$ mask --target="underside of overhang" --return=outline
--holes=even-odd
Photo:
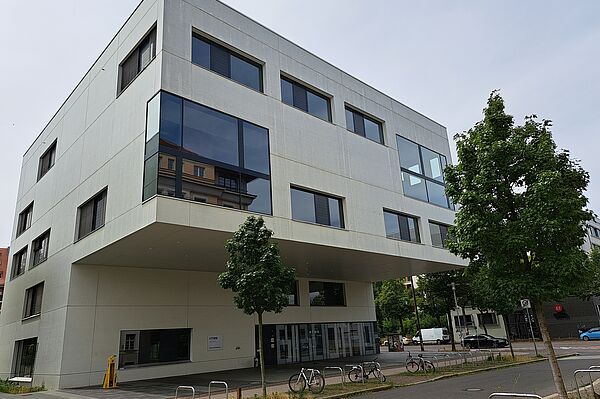
[[[225,243],[233,233],[162,223],[154,223],[88,255],[73,263],[85,265],[95,265],[169,269],[220,272],[225,269],[227,258]],[[449,270],[461,266],[454,264],[442,263],[419,259],[350,249],[274,238],[278,244],[283,261],[286,266],[295,268],[298,277],[359,281],[377,281]]]

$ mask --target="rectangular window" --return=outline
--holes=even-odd
[[[27,289],[25,293],[25,298],[23,314],[23,318],[33,317],[41,314],[41,309],[43,293],[44,283],[42,282],[32,287]]]
[[[466,325],[468,326],[472,326],[473,324],[473,319],[472,315],[461,315],[457,316],[454,316],[454,320],[455,326],[461,327],[465,327],[465,319],[466,321]]]
[[[28,250],[27,246],[26,246],[14,255],[13,258],[11,277],[11,279],[21,275],[25,272],[27,263],[27,254]]]
[[[192,40],[192,62],[197,65],[201,66],[244,85],[260,92],[263,92],[262,75],[262,66],[258,63],[247,58],[206,38],[193,33]]]
[[[288,297],[288,306],[298,306],[299,304],[298,291],[298,281],[295,280],[291,285],[289,288]]]
[[[367,138],[378,143],[383,144],[383,128],[382,123],[368,116],[361,112],[347,106],[345,107],[346,123],[346,128],[351,131],[359,135]]]
[[[331,110],[330,99],[326,96],[319,93],[297,82],[281,76],[281,81],[282,101],[287,104],[293,106],[321,119],[331,122]]]
[[[407,196],[425,201],[447,208],[454,209],[454,205],[446,195],[445,191],[444,178],[443,173],[447,163],[446,157],[417,144],[400,136],[397,136],[397,148],[400,160],[402,184],[404,193]]]
[[[133,330],[121,332],[119,351],[118,367],[122,368],[140,365],[147,365],[188,361],[190,360],[190,351],[191,329],[185,328],[180,329]]]
[[[345,306],[345,291],[343,283],[326,282],[316,281],[309,281],[309,288],[310,306]]]
[[[447,238],[448,234],[448,226],[429,221],[430,232],[433,246],[441,248],[445,248],[445,242]]]
[[[384,210],[384,221],[386,233],[386,237],[388,238],[419,243],[420,241],[420,237],[417,218],[412,216],[388,211]]]
[[[21,377],[32,378],[34,369],[37,349],[37,337],[23,340],[15,341],[15,354],[13,366],[13,377]]]
[[[86,236],[96,230],[104,226],[106,209],[107,193],[107,187],[98,194],[89,200],[78,208],[77,225],[76,232],[77,230],[76,241]]]
[[[48,255],[48,247],[50,235],[50,229],[40,236],[33,241],[32,246],[32,263],[31,267],[34,267],[43,262],[47,259]]]
[[[38,173],[38,181],[54,166],[56,157],[56,150],[57,140],[55,140],[43,154],[40,158],[39,162]]]
[[[27,208],[20,213],[18,219],[16,236],[18,237],[20,235],[30,227],[31,225],[33,213],[33,201]]]
[[[344,228],[343,212],[341,199],[292,187],[291,192],[292,219],[336,227],[340,228]]]
[[[148,114],[153,113],[151,120],[157,119],[155,112],[159,113],[158,134],[156,134],[155,122],[147,123],[147,136],[143,199],[145,200],[156,194],[177,197],[204,203],[268,214],[272,214],[271,199],[269,133],[267,129],[221,112],[167,93],[161,92],[148,102]]]
[[[119,66],[119,73],[120,79],[118,92],[120,93],[142,72],[155,57],[156,53],[156,28],[153,28],[142,40]]]
[[[478,323],[480,326],[483,325],[489,326],[490,325],[497,325],[498,323],[497,315],[494,313],[489,313],[485,312],[487,313],[481,313],[477,315],[478,319]]]

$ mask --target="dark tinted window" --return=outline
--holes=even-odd
[[[156,50],[156,30],[154,27],[144,38],[120,65],[119,69],[120,71],[119,93],[123,91],[151,61],[155,58]]]
[[[346,306],[345,300],[344,285],[345,284],[341,283],[314,281],[309,281],[309,288],[310,306]]]
[[[16,377],[27,377],[31,378],[33,375],[34,368],[37,349],[37,338],[28,338],[30,339],[20,340],[15,342],[15,354],[13,375]]]
[[[119,368],[138,365],[177,362],[190,360],[190,347],[191,329],[160,329],[156,330],[134,330],[122,331],[119,348]]]
[[[244,122],[243,126],[244,168],[267,174],[269,174],[269,153],[268,130],[259,126]]]
[[[282,100],[283,102],[305,111],[315,116],[327,121],[331,121],[330,99],[325,96],[301,84],[281,76]]]
[[[28,229],[31,225],[33,212],[33,202],[19,214],[19,218],[18,219],[16,236],[18,236]]]
[[[77,231],[76,240],[83,238],[92,232],[104,226],[105,220],[107,193],[107,189],[105,189],[82,205],[78,209]]]
[[[243,209],[259,213],[268,214],[272,213],[270,184],[270,180],[249,175],[242,175],[245,186],[241,192]]]
[[[327,196],[323,194],[310,192],[302,189],[292,188],[291,193],[292,217],[295,220],[306,221],[340,228],[344,227],[342,207],[341,199]]]
[[[27,259],[28,247],[26,246],[18,252],[13,256],[13,260],[11,274],[11,279],[21,275],[25,272],[27,264]]]
[[[44,283],[40,283],[35,286],[30,288],[26,290],[23,317],[24,318],[35,316],[40,314],[41,310],[43,291]]]
[[[415,242],[420,242],[420,238],[417,219],[414,217],[407,215],[384,211],[384,219],[386,231],[386,237],[399,240]]]
[[[448,226],[436,223],[429,221],[429,225],[431,236],[433,246],[443,248],[445,247],[445,243],[448,233]]]
[[[291,306],[298,306],[299,304],[298,291],[298,281],[294,281],[289,288],[288,295],[288,305]]]
[[[345,108],[346,120],[346,125],[347,129],[357,134],[379,143],[383,143],[383,131],[382,124],[369,117],[357,110],[347,107]]]
[[[48,255],[48,249],[50,233],[50,230],[48,230],[32,242],[32,268],[39,264],[43,262],[47,259]]]
[[[262,92],[262,66],[259,64],[218,44],[198,35],[193,35],[192,40],[192,62],[196,64],[204,67],[244,85]]]
[[[160,144],[170,146],[180,146],[182,142],[182,105],[182,99],[176,96],[166,93],[161,93],[160,124]]]
[[[38,180],[40,179],[54,166],[56,157],[56,139],[44,153],[40,158],[38,172]]]

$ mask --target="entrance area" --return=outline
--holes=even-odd
[[[278,365],[354,356],[372,355],[377,353],[377,346],[375,342],[375,322],[353,322],[351,323],[333,323],[287,324],[267,325],[263,326],[263,333],[265,356],[265,363],[271,365]],[[258,352],[258,337],[256,340]]]

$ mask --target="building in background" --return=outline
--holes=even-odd
[[[273,231],[285,264],[296,269],[297,283],[289,288],[289,306],[280,314],[265,314],[266,363],[281,364],[377,353],[372,282],[462,267],[466,264],[443,248],[442,234],[454,219],[454,207],[444,194],[443,170],[451,158],[446,128],[387,96],[216,0],[143,0],[24,155],[12,241],[12,262],[0,324],[0,378],[21,376],[52,388],[100,385],[109,355],[117,355],[120,382],[253,366],[256,353],[255,320],[234,307],[231,292],[219,288],[217,277],[227,263],[224,243],[249,215],[261,215]]]
[[[0,312],[1,310],[5,284],[8,265],[9,248],[0,248]]]

